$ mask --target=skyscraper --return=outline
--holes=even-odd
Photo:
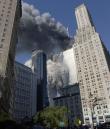
[[[47,71],[46,58],[46,54],[41,50],[35,50],[34,52],[33,50],[32,57],[32,68],[33,72],[37,73],[37,109],[38,111],[41,110],[48,105],[48,101],[47,88]]]
[[[76,64],[77,68],[77,76],[80,88],[82,105],[83,111],[84,122],[87,124],[89,124],[93,122],[95,123],[100,122],[110,121],[110,57],[108,52],[99,35],[96,31],[90,15],[85,5],[83,4],[81,5],[75,9],[75,13],[78,27],[76,34],[74,38],[75,42],[73,46],[75,57]]]
[[[17,40],[17,29],[18,25],[21,15],[21,1],[19,0],[4,0],[0,1],[0,107],[7,112],[9,112],[9,108],[11,104],[12,106],[12,100],[10,99],[11,97],[12,88],[11,88],[13,80],[12,78],[14,77],[14,63],[15,51]]]

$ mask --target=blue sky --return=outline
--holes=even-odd
[[[69,28],[70,35],[73,36],[75,33],[77,27],[76,22],[75,16],[74,13],[75,7],[76,7],[81,4],[84,3],[86,4],[92,16],[94,24],[95,24],[97,32],[101,35],[101,37],[109,51],[110,51],[110,0],[23,0],[26,2],[30,4],[33,4],[41,13],[48,12],[58,21],[60,21],[64,26]],[[26,55],[23,57],[26,58]]]

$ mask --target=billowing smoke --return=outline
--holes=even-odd
[[[69,38],[67,30],[61,23],[56,21],[49,13],[46,13],[40,14],[40,11],[33,6],[23,2],[22,5],[22,16],[20,24],[18,36],[19,36],[18,39],[17,54],[22,54],[23,52],[27,52],[31,54],[32,50],[35,49],[40,49],[44,51],[48,56],[50,56],[57,53],[65,50],[72,46],[72,42],[70,42],[70,38]],[[48,91],[51,98],[55,97],[57,93],[58,89],[66,85],[68,85],[69,77],[69,73],[67,67],[62,63],[54,62],[50,60],[47,61],[48,80],[48,85],[49,89]]]
[[[59,62],[55,62],[51,60],[48,60],[47,63],[48,78],[48,84],[52,87],[61,88],[59,87],[64,87],[64,86],[69,84],[69,75],[68,70],[66,66],[64,66],[64,64]]]
[[[53,104],[53,98],[61,94],[59,94],[59,89],[65,87],[63,86],[67,86],[69,83],[69,74],[68,70],[66,66],[64,66],[64,64],[60,62],[55,62],[51,60],[48,60],[47,64],[48,78],[48,91],[49,101],[52,106]]]
[[[28,3],[24,3],[23,1],[22,6],[22,16],[20,25],[19,30],[19,37],[17,50],[17,54],[27,51],[26,52],[32,53],[30,52],[34,49],[40,49],[44,50],[45,53],[49,54],[58,52],[66,49],[71,46],[70,39],[68,36],[68,34],[67,30],[60,22],[56,22],[56,20],[48,13],[46,13],[40,14],[39,10],[34,7],[33,5],[29,5]]]

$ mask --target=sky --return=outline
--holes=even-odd
[[[100,34],[101,38],[109,51],[110,51],[110,42],[109,44],[110,36],[110,0],[24,0],[24,2],[26,2],[35,6],[35,8],[39,9],[40,13],[42,13],[49,12],[51,15],[53,17],[58,21],[62,23],[65,27],[68,27],[70,35],[70,36],[74,36],[76,31],[77,27],[75,16],[75,8],[79,5],[83,3],[85,3],[87,6],[92,17],[94,24],[96,28],[96,31]],[[27,53],[25,53],[22,57],[22,59],[19,57],[15,58],[19,61],[22,62],[22,61],[27,59]]]

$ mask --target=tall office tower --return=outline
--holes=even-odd
[[[33,50],[32,57],[32,68],[33,72],[37,73],[37,109],[38,111],[41,110],[48,105],[48,101],[47,88],[47,69],[46,60],[46,56],[44,52],[40,50],[35,50],[34,52]]]
[[[21,1],[19,0],[1,0],[0,3],[0,107],[1,105],[0,111],[1,109],[1,108],[7,112],[9,112],[10,105],[12,105],[12,101],[10,99],[11,94],[12,90],[11,88],[12,84],[12,79],[14,75],[14,63],[15,51],[17,40],[17,29],[18,25],[21,15]]]
[[[15,62],[15,73],[14,88],[14,92],[13,96],[14,94],[13,105],[13,118],[18,121],[20,121],[27,116],[28,117],[30,118],[36,114],[37,110],[37,77],[36,73],[33,73],[31,68],[28,67],[24,65],[17,62]]]
[[[110,58],[109,54],[102,41],[99,35],[96,31],[94,26],[90,15],[85,5],[83,4],[81,5],[75,9],[75,13],[78,27],[76,34],[74,38],[75,42],[73,46],[75,57],[76,64],[77,68],[77,73],[78,81],[80,86],[81,98],[82,103],[83,111],[84,122],[87,124],[94,122],[95,123],[99,122],[110,121]]]

